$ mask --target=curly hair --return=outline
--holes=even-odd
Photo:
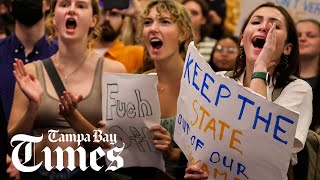
[[[179,50],[180,54],[183,59],[186,55],[189,43],[194,40],[194,34],[190,17],[188,12],[183,5],[173,0],[154,0],[149,3],[145,9],[141,17],[141,20],[139,26],[139,37],[141,38],[142,36],[142,31],[144,26],[144,22],[148,14],[150,13],[151,9],[155,7],[156,11],[161,15],[161,13],[165,12],[169,12],[171,15],[173,19],[178,25],[181,34],[184,38],[180,43]],[[141,39],[140,39],[138,40],[142,42],[143,43]]]

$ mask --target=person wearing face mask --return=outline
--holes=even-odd
[[[49,4],[47,4],[47,1],[39,0],[12,0],[12,14],[15,19],[15,30],[14,34],[4,39],[0,43],[0,89],[0,93],[3,103],[5,118],[7,122],[9,118],[11,110],[15,83],[15,79],[13,75],[13,63],[15,58],[23,59],[24,64],[32,62],[39,59],[44,59],[49,57],[57,51],[58,47],[57,43],[54,41],[50,43],[47,40],[45,30],[45,23],[44,12],[50,8]]]
[[[101,39],[95,43],[94,48],[95,52],[107,58],[121,62],[129,73],[134,73],[142,66],[144,57],[144,49],[142,46],[134,45],[125,45],[121,42],[120,37],[123,27],[125,24],[125,16],[135,17],[139,16],[141,11],[139,2],[136,0],[131,0],[131,8],[123,10],[117,9],[111,9],[105,6],[103,7],[102,12],[103,18],[101,19],[100,26],[102,31],[101,35]]]

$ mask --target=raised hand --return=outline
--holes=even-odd
[[[276,28],[276,24],[274,23],[272,24],[270,23],[271,28],[269,30],[266,39],[266,41],[261,52],[258,57],[256,61],[256,64],[264,64],[264,66],[268,69],[276,66],[277,64],[277,63],[274,59],[273,55],[276,50],[276,39],[277,41],[276,37],[277,37],[275,29]]]
[[[70,92],[68,92],[64,91],[62,96],[60,98],[59,110],[59,114],[65,117],[68,117],[74,113],[78,106],[78,103],[84,98],[81,95],[76,97]]]
[[[77,109],[78,107],[78,103],[84,99],[81,95],[76,97],[70,92],[64,91],[62,96],[60,98],[59,110],[59,114],[63,116],[69,123],[73,129],[77,132],[84,134],[92,134],[93,130],[98,128],[104,128],[105,130],[105,124],[103,120],[102,120],[98,123],[98,127],[94,127],[89,121],[85,119]],[[107,142],[99,141],[98,143],[94,142],[91,142],[96,145],[94,146],[100,145],[102,148],[107,149],[111,147],[109,143]]]
[[[18,60],[16,57],[15,62],[13,65],[14,69],[13,73],[16,80],[20,88],[25,95],[29,100],[29,101],[38,105],[40,104],[41,98],[43,91],[43,90],[40,83],[36,77],[31,74],[28,74],[25,69],[24,66],[23,62],[19,59]]]
[[[156,149],[157,149],[164,153],[164,155],[168,155],[171,151],[172,149],[171,140],[171,136],[170,134],[163,126],[159,125],[155,125],[150,128],[151,132],[152,131],[154,138],[154,142]]]

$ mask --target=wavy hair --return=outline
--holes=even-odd
[[[142,38],[142,31],[144,26],[144,22],[148,14],[150,13],[151,9],[155,7],[156,11],[161,15],[161,13],[165,12],[169,12],[173,19],[173,21],[177,23],[181,34],[184,39],[180,42],[179,43],[179,50],[180,54],[183,59],[186,55],[189,43],[194,40],[194,34],[191,21],[188,10],[181,4],[173,0],[153,0],[148,4],[143,13],[141,17],[141,20],[139,26],[139,37],[141,38],[138,40],[142,42],[141,36]]]

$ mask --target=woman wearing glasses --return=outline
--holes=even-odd
[[[220,71],[228,71],[233,70],[236,60],[237,57],[239,53],[239,41],[237,37],[233,36],[224,36],[217,42],[211,54],[209,64],[215,72]]]

